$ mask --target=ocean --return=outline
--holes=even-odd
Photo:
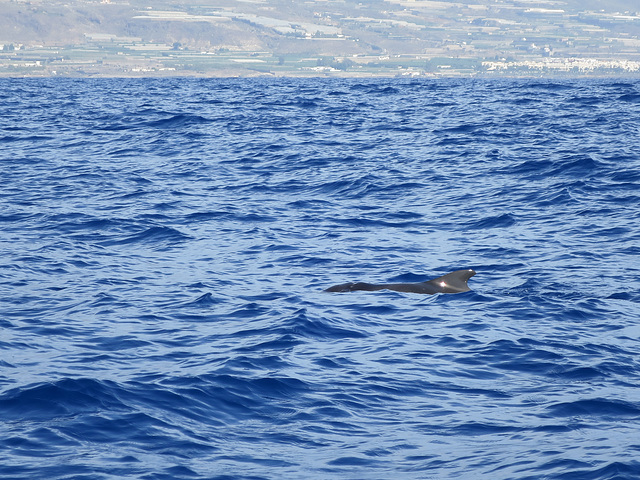
[[[640,81],[633,79],[1,79],[0,88],[0,479],[255,479],[640,479]],[[465,293],[424,295],[391,291],[328,293],[326,287],[349,282],[420,282],[468,267],[477,271]]]

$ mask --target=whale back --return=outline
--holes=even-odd
[[[362,291],[375,291],[380,290],[386,288],[381,285],[376,285],[368,283],[362,282],[358,282],[356,283],[349,283],[337,285],[331,287],[324,290],[327,292],[348,292],[361,290]]]
[[[372,291],[387,289],[400,292],[411,293],[429,294],[442,293],[458,293],[470,291],[466,281],[477,273],[471,269],[465,269],[452,272],[432,280],[418,283],[374,284],[361,282],[336,285],[325,290],[325,291],[330,292]]]

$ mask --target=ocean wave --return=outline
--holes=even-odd
[[[104,240],[98,243],[103,246],[109,246],[133,244],[161,244],[172,245],[186,241],[191,237],[171,227],[163,227],[155,226],[133,235],[117,239]]]
[[[637,84],[636,80],[238,79],[64,79],[0,80],[9,94],[0,99],[1,128],[0,251],[0,415],[0,478],[386,478],[396,475],[412,478],[637,478],[638,368],[638,201],[639,157]],[[462,267],[476,269],[467,293],[424,295],[388,291],[333,294],[323,290],[340,282],[420,282]]]

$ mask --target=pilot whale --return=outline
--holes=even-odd
[[[336,285],[324,290],[328,292],[374,291],[386,289],[401,292],[426,294],[445,293],[458,293],[471,291],[466,282],[477,273],[471,269],[455,271],[434,279],[423,282],[415,283],[375,284],[361,282]]]

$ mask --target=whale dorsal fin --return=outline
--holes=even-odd
[[[458,270],[429,281],[423,282],[438,288],[437,292],[448,293],[458,293],[472,290],[467,286],[467,281],[477,273],[471,269],[466,269],[464,270]]]

